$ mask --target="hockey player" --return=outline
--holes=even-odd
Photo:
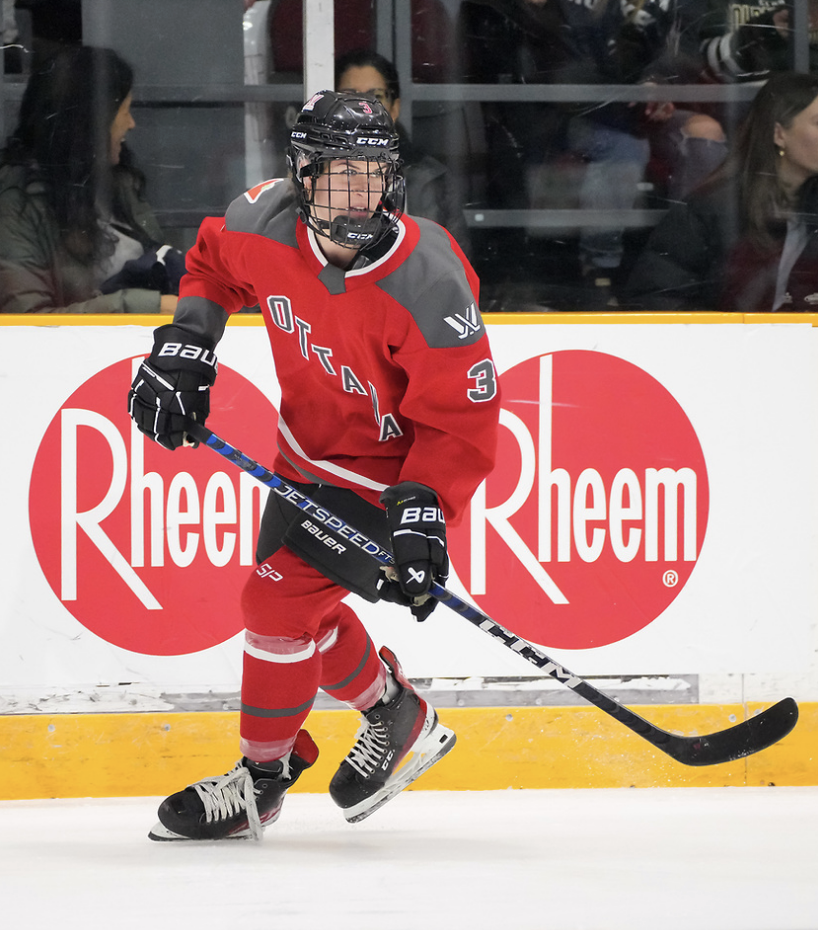
[[[456,521],[493,463],[499,406],[494,364],[477,306],[478,280],[453,238],[434,222],[403,216],[397,133],[386,110],[375,98],[324,91],[306,102],[292,131],[288,159],[291,177],[262,184],[233,201],[223,219],[206,219],[190,252],[174,322],[156,329],[153,351],[138,371],[128,398],[138,428],[171,450],[184,444],[187,417],[203,422],[209,411],[208,393],[216,374],[215,347],[232,312],[258,304],[264,317],[281,389],[276,470],[283,478],[395,553],[396,565],[389,577],[359,549],[318,541],[302,511],[271,494],[263,515],[257,547],[257,562],[240,599],[246,629],[241,696],[240,760],[229,774],[200,781],[163,801],[151,838],[165,840],[260,836],[264,826],[278,818],[285,792],[317,758],[318,750],[303,726],[319,688],[359,710],[364,717],[355,744],[332,779],[329,793],[351,823],[363,819],[408,785],[452,748],[456,737],[406,679],[394,654],[385,646],[378,654],[361,622],[344,600],[350,590],[369,600],[398,600],[423,621],[437,603],[427,595],[431,582],[447,578],[446,521]]]

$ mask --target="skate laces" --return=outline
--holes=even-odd
[[[233,770],[222,777],[202,780],[192,786],[203,803],[207,822],[226,820],[246,809],[250,832],[254,839],[261,839],[262,829],[255,798],[259,792],[255,789],[253,779],[249,770],[240,761]]]
[[[365,721],[356,735],[357,741],[345,760],[360,774],[365,777],[371,776],[375,770],[381,766],[390,744],[388,728],[383,722],[372,723]]]

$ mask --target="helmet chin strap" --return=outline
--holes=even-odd
[[[313,230],[316,234],[329,239],[336,244],[351,250],[363,247],[370,243],[375,237],[380,228],[380,213],[374,216],[363,224],[354,222],[346,215],[339,215],[330,221],[320,219],[309,209],[298,208],[297,212],[302,221]]]
[[[334,218],[329,225],[329,238],[338,244],[350,248],[358,248],[367,245],[375,237],[380,227],[379,213],[362,223],[352,221],[349,216],[343,214]]]

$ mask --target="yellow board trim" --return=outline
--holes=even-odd
[[[814,326],[818,325],[818,313],[763,313],[751,314],[702,311],[656,313],[650,312],[555,312],[500,312],[483,314],[484,322],[495,325],[566,324],[613,324],[622,325],[645,324],[674,324],[678,325],[703,324],[789,324],[798,323]]]
[[[645,324],[788,324],[799,323],[818,327],[818,313],[727,313],[703,311],[670,313],[628,312],[503,312],[483,314],[484,323],[496,325],[567,324],[617,324],[622,325]],[[147,326],[154,328],[172,321],[172,315],[156,314],[0,314],[0,326]],[[229,321],[230,326],[264,326],[263,317],[258,313],[232,314]]]
[[[455,730],[458,740],[452,752],[418,781],[416,788],[430,790],[464,790],[633,787],[806,786],[818,785],[818,703],[803,703],[795,731],[770,749],[734,763],[693,768],[676,763],[609,717],[590,707],[458,708],[440,710],[441,721]],[[238,757],[238,712],[178,713],[0,715],[0,799],[148,796],[166,795],[204,777],[228,772]],[[335,770],[353,743],[360,716],[351,710],[313,711],[307,725],[322,752],[315,766],[306,772],[293,790],[324,793]],[[720,730],[768,705],[751,703],[724,705],[668,705],[633,708],[657,725],[689,736]]]

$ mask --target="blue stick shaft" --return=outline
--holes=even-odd
[[[797,718],[797,706],[791,698],[785,699],[756,717],[709,736],[685,737],[673,734],[654,725],[552,660],[540,650],[438,583],[433,581],[430,591],[431,595],[548,675],[558,680],[590,703],[611,716],[669,756],[686,765],[709,765],[744,757],[771,744],[791,730]],[[393,554],[330,512],[200,424],[192,422],[187,431],[195,440],[206,445],[320,522],[337,531],[343,528],[345,538],[384,565],[394,565]]]
[[[188,432],[193,438],[212,449],[255,478],[283,498],[309,514],[314,519],[335,529],[345,528],[344,537],[383,565],[394,565],[393,554],[316,502],[200,424],[192,423]],[[509,647],[547,673],[559,679],[572,688],[582,680],[553,661],[534,646],[504,627],[448,589],[433,580],[430,590],[431,595],[487,632],[504,641]]]

